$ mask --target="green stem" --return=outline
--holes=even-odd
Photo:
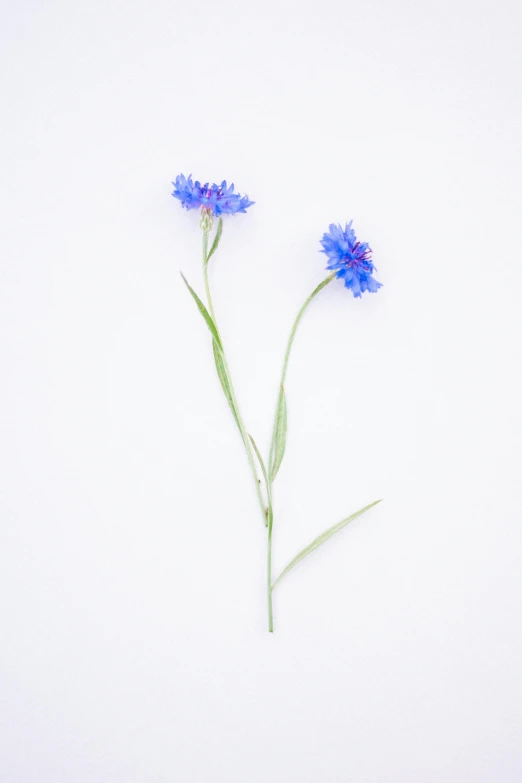
[[[237,417],[238,424],[240,432],[245,448],[249,464],[251,469],[262,514],[264,524],[268,525],[268,512],[264,501],[252,451],[252,447],[241,415],[234,389],[224,349],[223,348],[221,353],[224,367],[228,378],[232,401]],[[213,321],[222,346],[223,342],[218,327],[216,318],[209,284],[207,256],[208,256],[208,232],[203,231],[203,270],[204,282],[209,312]]]
[[[269,631],[273,632],[272,590],[272,537],[273,511],[271,491],[271,486],[263,459],[255,442],[251,436],[249,436],[260,465],[264,478],[267,491],[267,532],[268,536],[267,540],[268,544],[267,571],[267,587],[268,611]]]
[[[272,522],[271,522],[268,529],[267,552],[267,590],[268,612],[268,629],[270,633],[273,633],[273,610],[272,593],[273,589],[272,584]]]
[[[334,274],[330,275],[318,285],[306,300],[300,309],[298,313],[292,328],[287,345],[284,360],[282,373],[280,382],[280,386],[284,386],[289,358],[296,332],[300,322],[308,306],[315,297],[334,279]]]
[[[318,285],[305,301],[298,313],[291,330],[285,353],[282,371],[279,386],[280,393],[284,386],[290,354],[297,329],[302,318],[310,302],[335,278],[333,273]],[[272,434],[269,458],[269,477],[272,469],[277,422],[277,411],[278,407],[276,404],[276,410]]]
[[[286,349],[284,359],[282,371],[279,385],[279,389],[284,388],[288,364],[292,346],[298,326],[310,302],[335,278],[333,273],[318,285],[305,301],[298,313],[291,330]],[[276,432],[277,416],[277,404],[276,407],[276,413],[274,421],[271,444],[269,464],[269,476],[272,463],[272,455]]]
[[[286,349],[280,381],[279,389],[284,388],[288,364],[292,346],[298,326],[310,302],[335,278],[333,273],[319,284],[305,301],[298,313],[291,330]],[[274,585],[272,583],[272,539],[273,511],[271,512],[268,528],[267,555],[267,578],[269,631],[273,632],[273,618],[272,595]],[[277,404],[275,417],[269,459],[269,464],[267,490],[270,501],[271,509],[272,507],[272,483],[270,479],[274,449],[277,421]]]

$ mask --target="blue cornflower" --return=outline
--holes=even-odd
[[[336,277],[344,279],[345,286],[351,289],[354,297],[359,297],[366,291],[375,292],[383,285],[372,277],[375,268],[371,259],[371,249],[368,243],[359,242],[356,237],[350,221],[343,230],[340,225],[330,224],[329,232],[324,234],[321,240],[323,251],[328,259],[327,269],[333,270]]]
[[[201,208],[208,210],[215,216],[227,214],[244,213],[246,209],[255,203],[244,196],[234,192],[234,185],[227,186],[226,180],[219,185],[206,183],[202,186],[199,181],[193,182],[191,174],[187,179],[182,173],[175,178],[173,196],[178,199],[187,210]]]

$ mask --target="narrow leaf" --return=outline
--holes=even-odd
[[[364,513],[368,510],[382,501],[382,498],[364,507],[347,518],[328,529],[315,539],[306,547],[297,554],[283,570],[273,583],[272,588],[296,565],[304,558],[324,543],[343,528],[349,523]]]
[[[218,222],[215,236],[210,250],[206,258],[206,264],[210,260],[211,256],[215,253],[218,247],[221,237],[223,229],[223,219],[220,217]]]
[[[286,398],[283,385],[281,385],[278,399],[273,437],[271,449],[270,468],[270,479],[272,483],[276,476],[282,461],[285,452],[287,427],[287,413]]]
[[[271,499],[270,484],[268,480],[268,476],[266,468],[260,452],[252,436],[249,433],[248,436],[251,442],[259,462],[264,479],[267,492],[268,509],[267,510],[267,525],[271,530],[273,519],[273,512]]]
[[[222,351],[222,347],[218,332],[214,323],[204,304],[189,284],[181,271],[180,273],[188,289],[195,301],[201,313],[204,318],[216,344],[218,348]]]
[[[213,339],[213,350],[217,373],[224,393],[230,407],[238,428],[241,430],[231,391],[230,384],[223,360],[222,354],[215,342]]]

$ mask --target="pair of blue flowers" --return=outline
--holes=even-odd
[[[321,238],[322,251],[328,258],[327,269],[332,271],[336,277],[344,280],[345,286],[351,290],[354,297],[360,297],[364,291],[375,292],[382,286],[373,276],[375,268],[371,259],[371,249],[368,243],[358,241],[350,221],[343,229],[340,225],[330,224],[328,232]],[[234,185],[227,186],[227,182],[223,181],[221,185],[197,182],[181,174],[175,179],[173,195],[188,210],[200,208],[209,215],[219,217],[223,215],[243,213],[255,203],[244,196],[234,192]]]
[[[327,257],[329,274],[312,292],[299,310],[288,339],[279,386],[270,448],[265,461],[253,437],[246,427],[239,406],[213,304],[208,273],[209,261],[218,249],[223,229],[223,216],[245,212],[254,203],[246,196],[234,192],[234,186],[224,181],[219,185],[195,181],[180,174],[175,180],[173,195],[187,210],[200,209],[203,249],[203,276],[205,287],[206,305],[184,278],[185,283],[212,335],[212,346],[217,374],[240,434],[246,452],[264,523],[267,530],[267,566],[266,577],[269,632],[273,632],[273,592],[282,579],[301,561],[345,527],[349,523],[379,503],[375,501],[324,531],[290,561],[274,580],[272,573],[272,534],[274,523],[273,486],[286,450],[287,428],[286,374],[291,350],[298,326],[309,304],[335,277],[343,279],[346,287],[352,291],[354,297],[360,297],[364,291],[376,292],[381,285],[373,276],[374,268],[368,243],[358,241],[350,223],[343,228],[332,223],[321,239],[322,251]],[[215,233],[212,238],[214,218],[218,218]]]

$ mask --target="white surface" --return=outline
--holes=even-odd
[[[2,783],[266,783],[464,783],[510,783],[522,779],[521,720],[521,305],[520,6],[514,2],[215,2],[35,2],[3,3],[2,105],[4,117],[0,307],[2,385],[0,450]],[[241,444],[215,378],[207,332],[179,277],[180,268],[201,292],[198,216],[184,213],[170,197],[170,180],[180,171],[211,180],[226,178],[258,202],[247,214],[228,221],[212,274],[215,301],[247,424],[266,451],[285,339],[297,308],[325,273],[317,242],[329,223],[353,218],[360,238],[371,242],[383,290],[357,302],[337,283],[316,300],[298,334],[288,376],[289,443],[276,488],[275,571],[316,534],[378,496],[386,500],[291,574],[275,594],[276,634],[266,634],[263,531]]]

